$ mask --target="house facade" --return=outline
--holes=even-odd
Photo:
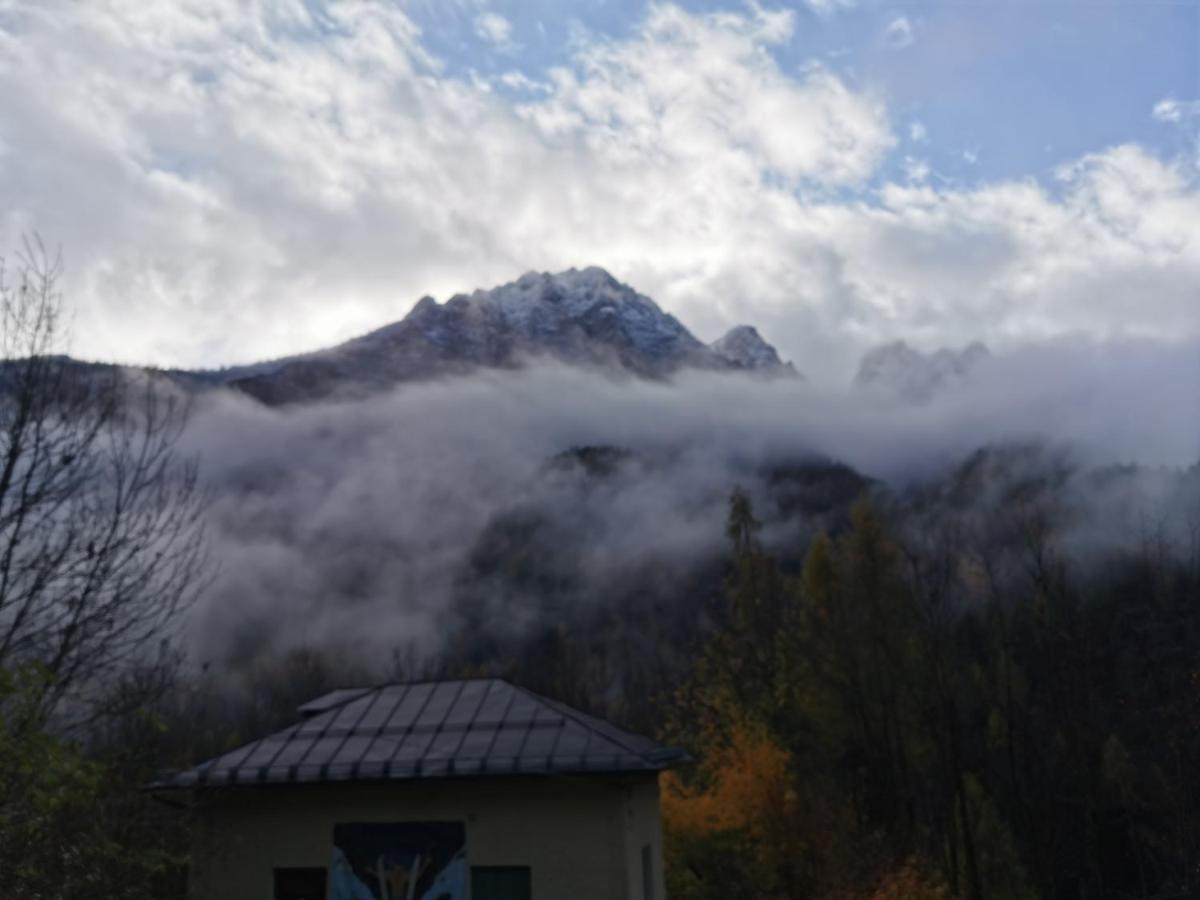
[[[289,728],[158,782],[153,789],[187,792],[196,820],[189,892],[200,900],[663,900],[658,772],[686,760],[686,755],[498,679],[391,685],[334,692],[301,707],[302,720]]]

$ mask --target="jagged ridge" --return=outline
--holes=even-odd
[[[896,341],[875,348],[864,355],[854,380],[854,387],[884,392],[911,401],[926,401],[942,389],[965,380],[982,363],[990,358],[990,352],[983,343],[973,342],[957,351],[945,347],[927,355],[913,348],[903,341]]]
[[[664,378],[684,368],[752,372],[766,377],[798,375],[791,363],[784,363],[752,326],[739,326],[711,345],[705,345],[673,316],[663,311],[654,301],[619,282],[603,269],[592,267],[555,274],[530,272],[513,282],[485,291],[456,295],[441,305],[430,297],[422,298],[403,320],[330,349],[231,372],[226,382],[270,404],[306,401],[334,395],[360,394],[403,382],[466,373],[482,368],[516,368],[531,359],[548,358],[569,364],[601,367],[645,378]]]

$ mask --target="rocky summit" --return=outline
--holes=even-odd
[[[759,377],[798,377],[798,373],[750,326],[738,326],[709,346],[656,303],[596,266],[553,274],[529,272],[512,283],[453,297],[441,304],[430,297],[422,298],[404,319],[330,349],[227,371],[219,380],[270,404],[294,403],[330,397],[360,395],[404,382],[464,374],[483,369],[512,369],[540,359],[619,372],[641,378],[662,379],[684,369],[755,373]]]

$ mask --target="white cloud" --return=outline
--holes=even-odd
[[[1173,99],[1167,98],[1157,103],[1152,110],[1152,114],[1154,118],[1160,121],[1176,123],[1182,121],[1182,109],[1180,103]]]
[[[928,133],[925,125],[919,121],[912,121],[909,126],[909,139],[915,143],[923,143],[928,141]]]
[[[921,158],[910,156],[904,157],[904,169],[906,178],[911,182],[923,182],[928,180],[931,171],[927,161]]]
[[[1159,121],[1175,124],[1181,123],[1184,119],[1200,116],[1200,100],[1194,101],[1182,101],[1172,98],[1165,98],[1157,103],[1152,110],[1152,117]]]
[[[584,50],[577,69],[555,71],[556,94],[544,103],[523,108],[524,114],[551,140],[577,139],[611,160],[652,159],[693,167],[693,174],[757,182],[763,174],[835,184],[858,182],[870,174],[893,141],[881,101],[850,90],[840,79],[821,67],[811,67],[797,80],[784,74],[765,50],[766,45],[788,39],[793,20],[755,8],[752,15],[693,16],[674,6],[653,7],[639,31],[626,43],[599,43]]]
[[[499,77],[500,83],[509,88],[516,91],[545,93],[552,91],[552,86],[547,83],[530,78],[522,72],[514,70],[503,72]]]
[[[898,16],[889,23],[884,32],[883,39],[887,46],[896,49],[901,49],[911,46],[915,41],[913,26],[906,16]]]
[[[1186,223],[1200,219],[1200,197],[1179,168],[1160,162],[1133,145],[1086,157],[1060,171],[1061,197],[1031,182],[1009,182],[972,189],[936,191],[926,186],[885,188],[880,208],[859,212],[837,210],[831,238],[847,263],[844,280],[874,307],[864,324],[892,317],[900,334],[925,334],[930,341],[945,342],[952,333],[959,341],[985,333],[994,344],[1073,332],[1108,337],[1135,335],[1164,338],[1198,332],[1193,281],[1200,272],[1200,240]]]
[[[476,34],[483,40],[501,49],[506,49],[512,47],[512,37],[513,27],[511,22],[503,16],[497,13],[489,11],[482,13],[475,18],[474,23]]]
[[[74,351],[86,356],[190,365],[248,360],[330,344],[403,315],[416,298],[495,284],[527,270],[598,264],[656,298],[706,339],[738,321],[751,321],[814,378],[840,379],[864,345],[901,336],[933,345],[982,338],[997,346],[1062,333],[1172,337],[1200,334],[1193,287],[1200,282],[1199,199],[1192,176],[1134,146],[1115,148],[1068,164],[1054,187],[1016,180],[957,190],[915,183],[866,189],[895,142],[882,101],[823,68],[785,73],[770,53],[794,28],[793,16],[763,10],[697,16],[659,5],[625,41],[586,41],[568,65],[543,76],[515,110],[507,94],[452,75],[423,48],[418,28],[391,4],[253,4],[191,0],[162,6],[122,0],[85,4],[51,0],[8,7],[0,17],[0,248],[34,227],[65,249],[69,294],[77,306]]]

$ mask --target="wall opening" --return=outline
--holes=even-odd
[[[294,867],[292,868],[274,868],[273,873],[273,900],[325,900],[326,892],[327,873],[325,867]]]
[[[471,900],[531,900],[531,869],[526,866],[484,866],[471,868]]]

